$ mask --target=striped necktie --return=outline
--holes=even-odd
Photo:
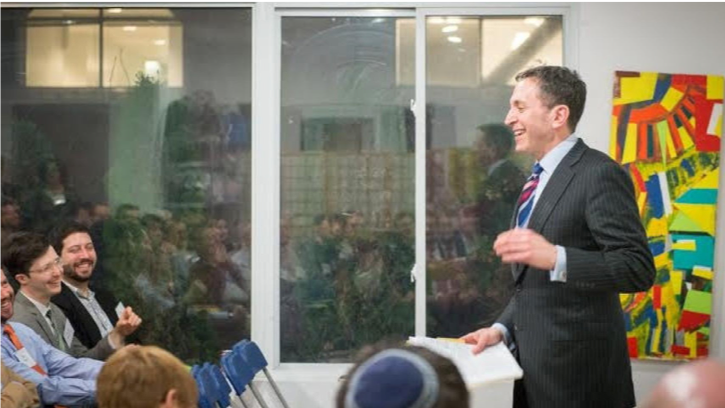
[[[518,211],[517,222],[517,227],[523,227],[527,222],[532,209],[535,196],[534,194],[539,182],[539,177],[543,169],[538,162],[533,165],[532,172],[524,186],[520,197],[517,204]]]

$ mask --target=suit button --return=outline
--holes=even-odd
[[[516,286],[515,290],[518,294],[519,293],[522,291],[522,288],[519,286]]]

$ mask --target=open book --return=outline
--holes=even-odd
[[[473,346],[461,342],[425,337],[409,337],[408,344],[427,348],[450,359],[458,368],[469,389],[479,385],[496,381],[520,379],[523,375],[523,371],[503,342],[488,347],[481,353],[475,356],[471,351]]]

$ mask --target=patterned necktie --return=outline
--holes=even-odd
[[[539,182],[539,177],[543,169],[538,162],[533,165],[532,172],[524,186],[520,197],[517,204],[518,211],[517,224],[518,227],[523,227],[526,223],[531,212],[533,205],[535,194],[534,194]]]

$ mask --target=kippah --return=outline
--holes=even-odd
[[[376,354],[367,361],[360,365],[351,378],[345,400],[345,408],[431,408],[438,399],[439,387],[438,376],[429,362],[415,353],[401,349],[389,349]]]

